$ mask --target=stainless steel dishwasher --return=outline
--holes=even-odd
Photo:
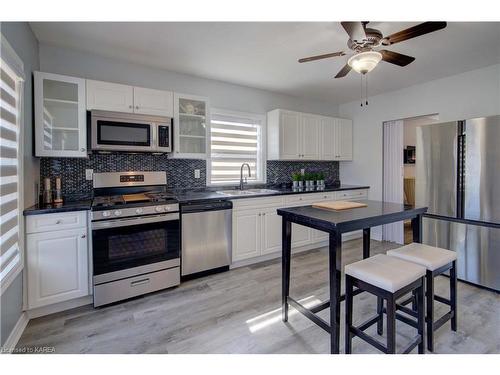
[[[231,259],[232,235],[232,202],[228,201],[199,201],[181,205],[182,246],[181,255],[181,276],[195,276],[213,272],[228,270]]]

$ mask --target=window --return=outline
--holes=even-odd
[[[265,168],[264,164],[265,158],[264,150],[265,146],[264,139],[264,131],[265,117],[260,115],[219,110],[212,109],[210,134],[209,185],[239,183],[240,177],[240,171],[242,163],[248,163],[251,171],[251,177],[246,178],[249,183],[261,183],[265,182]],[[244,177],[248,176],[248,171],[245,167],[244,172]]]
[[[22,239],[20,232],[20,210],[22,198],[19,194],[22,179],[20,179],[20,129],[22,108],[21,104],[22,80],[22,63],[2,35],[1,43],[2,53],[0,69],[0,179],[0,232],[1,236],[0,245],[0,282],[2,291],[8,286],[22,268],[23,263],[20,243]]]

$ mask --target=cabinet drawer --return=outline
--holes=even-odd
[[[34,215],[26,216],[26,233],[33,233],[53,231],[78,228],[86,228],[87,224],[87,211],[78,211],[74,212],[70,212]]]
[[[367,199],[368,195],[368,193],[366,189],[358,189],[356,190],[351,190],[339,191],[336,193],[337,197],[337,200],[356,199]]]
[[[233,205],[233,209],[248,209],[278,206],[281,206],[283,203],[283,196],[271,196],[273,197],[251,198],[247,198],[237,199],[232,201]]]
[[[94,305],[95,307],[115,302],[121,300],[164,289],[179,285],[180,281],[180,271],[179,267],[172,268],[152,273],[119,280],[94,286]]]
[[[333,200],[335,196],[331,193],[326,192],[324,193],[320,193],[300,194],[288,196],[285,199],[285,204],[299,204],[301,203],[306,204],[310,204],[314,202],[317,202],[325,200]]]

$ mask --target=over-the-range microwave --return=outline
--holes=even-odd
[[[166,153],[172,151],[172,118],[156,116],[96,110],[91,112],[90,116],[91,126],[91,147],[93,151],[102,152],[120,151],[125,152],[141,152]]]

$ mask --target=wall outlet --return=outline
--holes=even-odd
[[[303,176],[305,173],[305,169],[304,168],[300,170],[300,172]]]
[[[85,176],[86,180],[93,180],[93,169],[85,169]]]
[[[200,169],[195,169],[194,172],[194,177],[195,179],[199,179],[200,177]]]

